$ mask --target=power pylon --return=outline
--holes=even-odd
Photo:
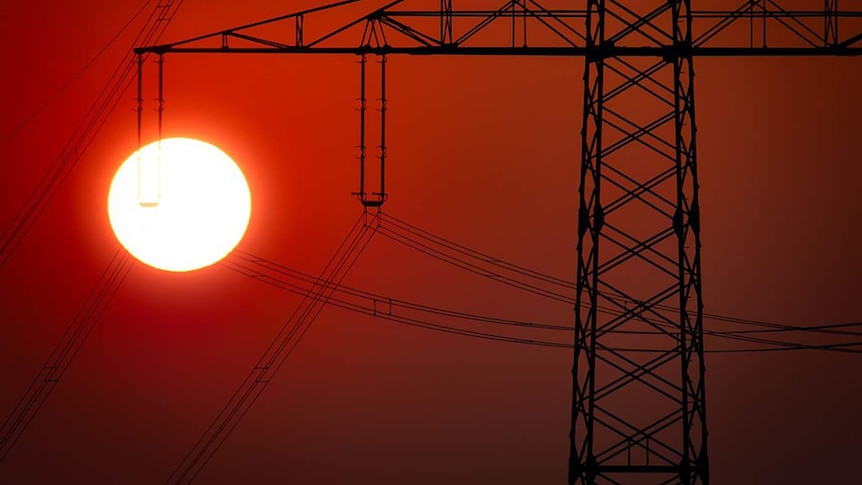
[[[389,55],[536,56],[584,58],[582,149],[579,189],[577,283],[569,471],[569,483],[709,483],[703,346],[701,272],[694,75],[694,58],[701,56],[839,56],[862,54],[862,10],[839,10],[837,0],[740,0],[736,9],[692,10],[693,0],[643,0],[625,5],[622,0],[586,0],[571,10],[567,1],[508,0],[492,9],[454,9],[452,0],[396,0],[353,21],[310,39],[306,34],[309,22],[356,1],[352,0],[290,14],[178,42],[135,49],[137,54],[329,54],[358,56],[360,68],[359,185],[356,195],[366,207],[385,203],[386,119],[386,62]],[[375,55],[380,71],[380,140],[373,182],[366,177],[366,57]],[[279,23],[285,38],[255,33]],[[612,318],[597,311],[605,306],[623,313]]]

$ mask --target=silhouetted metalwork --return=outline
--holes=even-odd
[[[354,1],[336,3],[169,44],[139,48],[137,53],[302,54],[346,54],[360,56],[360,200],[366,205],[381,206],[385,200],[385,60],[388,55],[576,56],[585,58],[581,170],[579,197],[572,419],[568,483],[709,483],[704,376],[700,241],[693,58],[700,56],[847,56],[862,54],[862,11],[839,10],[837,0],[826,0],[807,10],[783,9],[776,0],[745,0],[734,10],[691,10],[692,0],[647,0],[627,6],[616,0],[585,0],[585,9],[546,8],[535,0],[510,0],[491,10],[455,10],[452,0],[442,0],[433,8],[405,8],[422,2],[397,0],[346,24],[309,39],[310,20]],[[369,54],[381,57],[381,127],[379,192],[366,192],[366,58]],[[261,27],[293,22],[293,35],[280,39],[254,32]],[[643,353],[620,351],[620,343],[642,348]],[[620,336],[620,330],[631,331],[635,338]],[[617,313],[599,311],[607,306]]]
[[[607,26],[610,16],[600,2],[593,2],[586,22],[588,51],[598,53],[586,57],[578,238],[578,255],[571,455],[569,467],[570,483],[634,480],[626,475],[659,474],[682,483],[708,483],[700,267],[699,212],[697,194],[694,101],[691,44],[691,18],[685,2],[672,2],[653,12],[645,22],[654,23],[669,15],[672,32],[665,32],[678,52],[658,60],[606,57],[599,46],[625,41],[638,30],[614,32]],[[662,336],[650,338],[651,345],[665,350],[646,359],[636,359],[610,348],[607,332],[621,327],[657,331]],[[623,310],[622,316],[609,318],[597,313],[602,304]],[[633,92],[640,93],[638,109],[627,109]],[[679,310],[670,313],[656,307],[677,302]],[[644,337],[633,344],[643,346]],[[618,300],[634,302],[630,307]]]
[[[440,0],[439,9],[407,9],[403,6],[429,2],[397,0],[354,21],[308,40],[308,17],[360,1],[348,0],[167,44],[142,47],[135,52],[172,53],[346,54],[401,54],[585,56],[589,54],[605,57],[625,56],[667,57],[687,52],[694,56],[782,56],[858,55],[862,52],[861,11],[838,10],[837,0],[808,1],[819,6],[806,10],[785,10],[774,0],[739,0],[739,7],[731,10],[686,10],[685,17],[692,22],[691,43],[674,45],[670,27],[661,23],[678,2],[671,0],[649,0],[637,3],[640,14],[615,1],[586,0],[587,9],[551,9],[534,0],[509,0],[493,10],[454,10],[452,0]],[[609,20],[619,28],[600,45],[588,46],[585,23],[595,10],[609,13]],[[293,21],[294,39],[254,35],[254,29]],[[506,40],[477,35],[500,21],[512,25]],[[439,32],[432,24],[422,19],[439,20]],[[645,44],[626,44],[636,38]],[[571,3],[550,0],[544,3]]]

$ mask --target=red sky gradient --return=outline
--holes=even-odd
[[[571,353],[433,333],[327,308],[280,373],[200,476],[198,483],[439,483],[554,484],[565,483],[571,395]],[[703,269],[706,312],[798,325],[850,322],[862,319],[862,159],[860,155],[862,63],[858,58],[697,60],[697,112],[703,234]],[[151,483],[164,481],[251,368],[299,299],[217,266],[189,274],[168,274],[137,264],[72,365],[0,470],[0,483]],[[583,62],[569,59],[392,58],[389,67],[387,212],[489,254],[573,280]],[[216,144],[232,156],[246,173],[252,192],[252,219],[241,249],[311,273],[318,273],[358,214],[356,170],[358,68],[353,57],[176,56],[167,56],[165,136],[192,136]],[[857,355],[820,352],[708,355],[707,398],[711,475],[715,484],[846,483],[858,474],[862,359]],[[52,349],[117,248],[106,214],[107,191],[115,169],[136,148],[133,95],[130,91],[0,276],[0,415],[5,419]],[[6,2],[0,5],[1,133],[7,133],[69,79],[139,7],[139,1],[92,0],[87,2]],[[571,307],[527,297],[404,249],[382,237],[374,239],[345,283],[378,293],[477,313],[571,325]],[[5,228],[66,141],[138,30],[138,23],[53,103],[0,148],[0,226]],[[173,41],[298,9],[310,3],[187,0],[164,37]]]

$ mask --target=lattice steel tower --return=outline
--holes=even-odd
[[[709,483],[704,375],[700,242],[693,58],[700,56],[832,56],[862,54],[862,10],[840,11],[837,0],[740,0],[736,9],[728,10],[728,0],[641,0],[624,5],[622,0],[508,0],[495,9],[454,9],[452,0],[397,0],[351,22],[308,39],[308,22],[319,13],[341,8],[351,1],[303,11],[175,43],[136,49],[138,55],[179,53],[334,54],[358,55],[360,68],[360,181],[357,194],[364,205],[378,207],[385,202],[386,120],[386,59],[393,54],[584,57],[582,154],[580,162],[573,396],[570,440],[569,483]],[[371,116],[366,114],[366,56],[375,56],[380,70],[379,146],[371,177],[367,175],[365,127]],[[279,22],[284,39],[254,32]],[[716,5],[712,10],[692,10],[692,3]],[[196,458],[207,458],[213,451],[203,447]]]
[[[604,1],[590,1],[587,10],[581,179],[579,188],[578,253],[572,428],[569,472],[571,483],[595,483],[599,476],[613,481],[628,480],[623,474],[658,474],[682,483],[708,482],[703,347],[700,246],[691,11],[687,1],[667,2],[637,21],[653,27],[652,41],[662,48],[661,57],[629,58],[614,48],[643,32],[638,28],[609,29],[610,16]],[[609,336],[616,328],[639,333],[629,352],[608,346]],[[666,349],[645,359],[632,356],[648,337],[651,348]],[[620,317],[604,317],[597,311],[604,306],[624,310]],[[634,109],[628,91],[638,90],[641,105]],[[630,147],[637,143],[644,149],[632,154]],[[680,309],[672,312],[662,309],[670,305]]]

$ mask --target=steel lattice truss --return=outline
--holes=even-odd
[[[385,57],[392,54],[439,55],[578,56],[585,58],[578,250],[573,395],[569,483],[709,483],[704,378],[700,245],[693,59],[698,56],[829,56],[862,54],[862,5],[854,1],[855,11],[839,10],[838,0],[738,0],[739,7],[729,11],[727,0],[608,0],[558,1],[509,0],[492,9],[471,7],[488,1],[452,0],[395,0],[334,29],[356,2],[341,2],[174,43],[136,49],[138,55],[175,53],[348,54],[360,56],[360,182],[357,194],[365,206],[379,206],[387,199],[384,188],[385,138]],[[378,56],[381,71],[380,106],[379,182],[366,189],[366,59],[370,55]],[[623,311],[613,318],[596,312],[602,305]]]
[[[702,483],[708,481],[701,302],[699,221],[697,191],[692,57],[689,53],[660,59],[589,56],[586,61],[580,195],[575,352],[570,483],[643,482],[637,475],[659,475],[659,482]],[[681,1],[650,18],[653,23],[667,15],[672,45],[683,45],[691,41],[691,19]],[[587,19],[587,45],[601,45],[609,38],[624,41],[634,30],[612,33],[607,28],[607,15],[594,4]],[[609,348],[610,332],[620,330],[635,332],[626,352]],[[596,313],[602,305],[620,308],[624,314],[612,319]],[[674,314],[656,308],[669,305],[682,309]],[[646,355],[634,351],[647,348],[664,350]]]
[[[680,2],[669,0],[647,0],[632,2],[621,0],[509,0],[495,8],[453,8],[453,2],[460,6],[479,4],[486,5],[496,0],[396,0],[335,29],[333,19],[344,19],[343,9],[359,0],[348,0],[173,43],[141,48],[136,51],[157,53],[390,54],[509,55],[584,56],[588,50],[606,56],[652,56],[673,55],[685,51],[697,56],[802,55],[858,55],[862,50],[862,5],[854,5],[855,10],[838,10],[838,0],[698,0]],[[676,3],[710,5],[711,9],[685,11],[684,17],[691,20],[691,42],[675,42],[669,22]],[[607,35],[601,44],[589,45],[586,21],[596,10],[604,17]],[[781,8],[794,3],[795,9]],[[728,5],[740,5],[731,11]]]

